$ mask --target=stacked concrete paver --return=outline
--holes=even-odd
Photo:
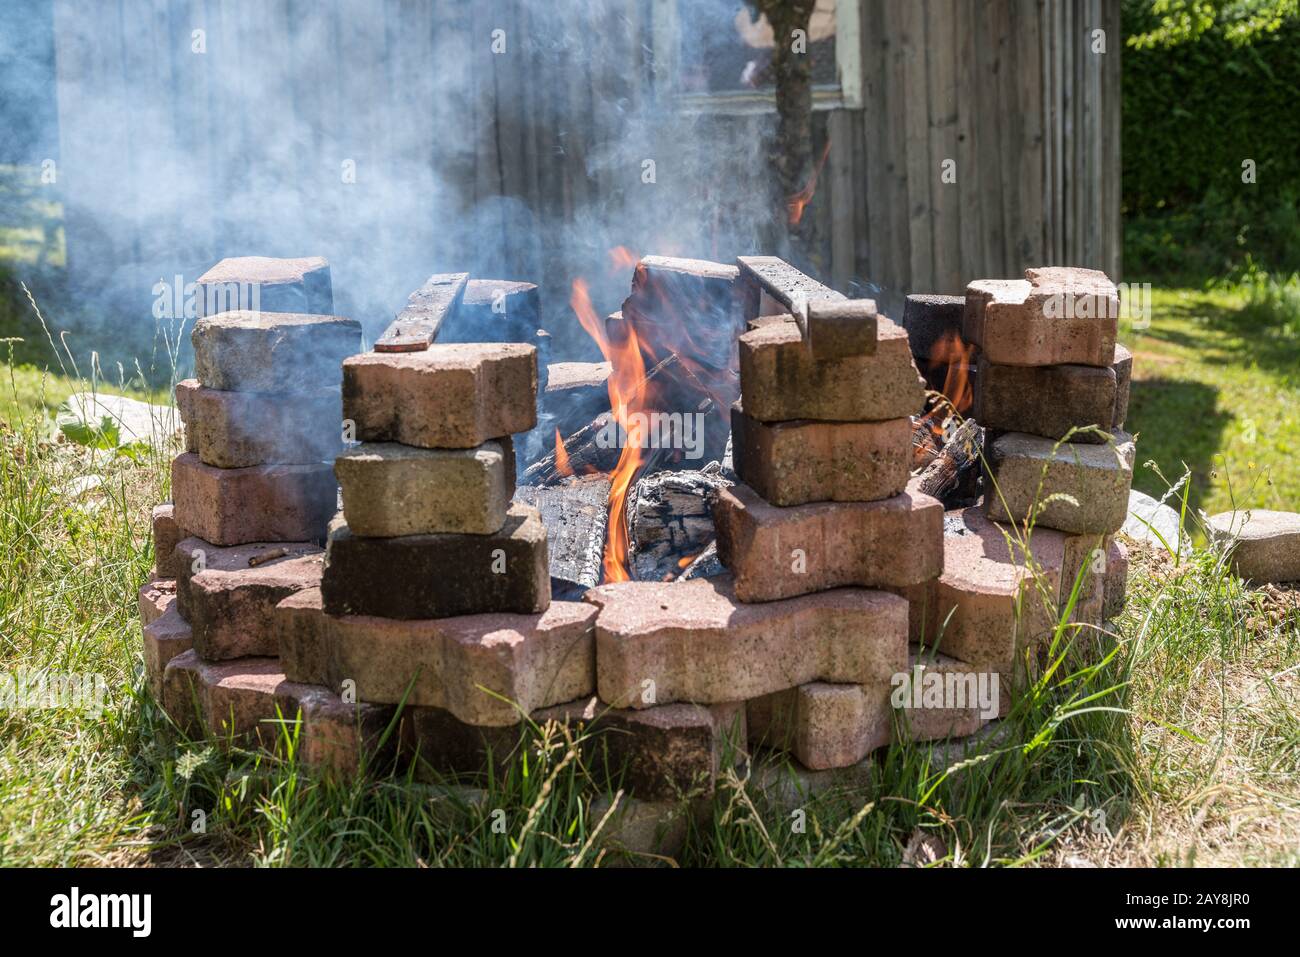
[[[997,712],[1005,713],[1021,659],[1044,640],[1084,568],[1075,618],[1098,622],[1122,605],[1126,557],[1112,536],[1124,519],[1134,445],[1122,431],[1131,358],[1115,346],[1115,289],[1099,272],[1031,269],[1025,281],[972,283],[965,302],[964,335],[981,349],[976,415],[988,429],[988,492],[983,506],[950,513],[911,483],[911,416],[922,409],[925,395],[905,332],[865,301],[848,301],[772,259],[707,270],[707,282],[735,288],[708,300],[739,303],[750,330],[739,338],[740,399],[731,410],[736,483],[715,504],[718,552],[729,574],[684,582],[628,582],[592,588],[581,602],[551,601],[545,528],[536,509],[515,503],[513,436],[536,426],[537,358],[533,345],[505,343],[436,343],[418,352],[360,354],[357,324],[322,314],[235,311],[206,316],[194,331],[197,378],[177,387],[190,447],[174,466],[175,504],[154,511],[158,574],[140,592],[148,675],[167,712],[185,729],[275,742],[277,717],[299,716],[307,762],[334,771],[352,771],[402,708],[394,742],[420,775],[484,771],[512,760],[530,722],[599,729],[600,765],[617,772],[635,799],[628,814],[710,791],[723,768],[755,745],[787,751],[809,772],[853,767],[896,736],[921,741],[975,734],[992,716],[972,707],[897,705],[899,676],[1002,677]],[[319,265],[259,260],[242,267],[246,275],[276,276],[279,300],[320,302]],[[1027,549],[1011,531],[1033,513]],[[216,272],[227,282],[242,269],[229,261]],[[303,289],[282,281],[300,270]]]
[[[926,631],[943,562],[943,508],[939,502],[910,486],[911,416],[924,406],[924,389],[903,330],[867,302],[805,300],[793,303],[793,321],[759,321],[740,339],[741,402],[733,411],[733,453],[741,483],[720,496],[716,512],[720,556],[735,577],[735,594],[741,601],[765,603],[802,595],[868,594],[899,609],[901,621],[865,629],[862,637],[878,657],[873,679],[850,684],[826,680],[801,684],[749,703],[750,741],[789,750],[809,770],[848,767],[898,734],[920,740],[969,733],[970,715],[944,709],[899,711],[891,706],[891,691],[917,665],[938,667],[933,630]],[[950,658],[946,666],[960,671],[967,665]],[[755,283],[765,285],[761,271],[753,270]],[[774,291],[780,301],[793,297]]]
[[[963,321],[963,338],[980,350],[973,417],[986,429],[984,506],[950,514],[944,572],[938,584],[937,616],[946,623],[938,646],[943,652],[1006,672],[1014,682],[1023,679],[1023,654],[1050,635],[1058,609],[1065,609],[1078,583],[1072,619],[1096,626],[1122,608],[1127,556],[1114,536],[1126,518],[1135,449],[1132,438],[1124,431],[1132,357],[1116,340],[1119,303],[1116,287],[1099,271],[1072,268],[1028,269],[1025,280],[984,280],[969,284]]]
[[[155,509],[153,519],[157,576],[140,590],[146,671],[153,693],[185,733],[274,745],[281,734],[280,721],[301,718],[303,761],[330,770],[355,763],[362,741],[357,730],[377,716],[361,713],[335,693],[287,681],[279,664],[271,617],[282,598],[319,583],[326,526],[338,504],[330,460],[342,448],[339,364],[362,345],[359,323],[333,316],[328,267],[323,260],[276,260],[253,258],[225,260],[199,280],[200,317],[193,332],[196,377],[177,384],[177,402],[186,425],[187,451],[173,462],[173,502]],[[217,311],[218,303],[262,307]]]

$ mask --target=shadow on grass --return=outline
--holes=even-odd
[[[1153,378],[1133,382],[1127,431],[1140,434],[1133,480],[1133,487],[1158,498],[1167,490],[1167,484],[1144,463],[1154,460],[1166,477],[1182,474],[1184,462],[1192,471],[1189,508],[1198,508],[1209,489],[1210,471],[1214,466],[1213,458],[1221,449],[1224,431],[1233,417],[1218,407],[1219,389],[1206,383],[1187,380]]]
[[[1164,317],[1223,334],[1212,339],[1196,331],[1157,322],[1143,332],[1144,336],[1196,351],[1200,361],[1207,365],[1248,368],[1253,365],[1267,371],[1294,377],[1300,370],[1300,338],[1288,331],[1288,318],[1271,309],[1247,304],[1240,308],[1225,308],[1222,302],[1207,294],[1161,306]]]

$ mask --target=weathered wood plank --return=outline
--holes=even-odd
[[[959,147],[956,136],[958,128],[957,79],[960,38],[956,31],[956,7],[961,0],[927,0],[929,17],[927,24],[928,142],[932,188],[930,226],[932,234],[934,293],[955,294],[964,289],[961,265],[960,190],[963,173],[957,161]],[[952,163],[953,182],[945,181],[945,166]]]
[[[406,305],[375,343],[374,352],[405,352],[424,351],[436,338],[441,325],[458,307],[464,296],[469,277],[468,273],[435,274],[410,296]]]

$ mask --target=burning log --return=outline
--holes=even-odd
[[[604,412],[567,438],[558,438],[555,449],[547,453],[525,469],[519,482],[524,485],[550,485],[574,475],[582,475],[595,472],[608,473],[617,465],[621,450],[603,439],[616,425],[612,412]]]
[[[567,592],[593,587],[601,581],[603,552],[608,516],[608,501],[611,483],[604,475],[571,476],[555,485],[523,487],[516,489],[515,501],[537,507],[546,528],[549,569],[552,580]]]
[[[698,578],[705,578],[714,577],[725,573],[726,569],[719,558],[716,540],[712,540],[706,547],[704,551],[690,560],[676,580],[680,583]]]
[[[465,294],[469,279],[467,273],[435,274],[410,296],[406,305],[373,346],[375,352],[412,352],[425,351],[436,338],[444,321],[457,310]]]
[[[983,448],[983,431],[973,419],[964,419],[921,472],[917,483],[919,490],[940,500],[947,508],[957,504],[958,500],[975,497],[974,484],[979,475],[980,456]]]
[[[661,471],[637,480],[628,499],[627,509],[630,565],[636,579],[646,581],[673,581],[705,551],[715,537],[712,509],[713,498],[717,491],[733,484],[720,475],[720,469],[715,463],[703,471]]]
[[[936,429],[930,414],[912,418],[912,442],[913,456],[912,469],[914,473],[925,468],[941,453],[943,444],[941,429]]]
[[[617,465],[622,452],[617,443],[607,441],[605,437],[617,430],[617,419],[610,410],[597,416],[586,425],[558,441],[556,448],[542,456],[524,471],[520,482],[529,485],[547,485],[573,474],[582,474],[590,472],[612,472]],[[630,396],[632,401],[639,402],[650,383],[658,376],[675,367],[680,360],[674,353],[649,370]]]

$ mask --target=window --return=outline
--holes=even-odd
[[[766,19],[743,0],[654,0],[652,8],[656,87],[662,93],[675,96],[684,109],[708,112],[758,112],[774,109],[774,81],[771,64],[776,37]],[[817,0],[810,23],[807,52],[812,61],[814,109],[861,108],[859,0]]]

